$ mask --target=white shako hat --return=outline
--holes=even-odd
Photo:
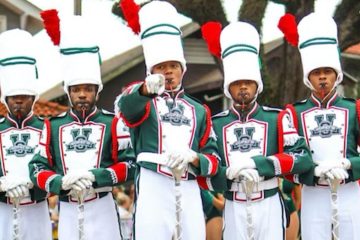
[[[96,33],[93,30],[89,20],[82,16],[62,16],[60,20],[55,9],[43,11],[41,14],[44,24],[44,26],[47,32],[54,44],[59,46],[59,50],[61,54],[62,73],[62,77],[64,81],[64,90],[69,96],[68,89],[71,86],[82,84],[93,84],[98,86],[98,93],[102,90],[103,86],[101,78],[101,73],[100,69],[101,61]]]
[[[0,78],[1,98],[1,102],[7,106],[6,97],[18,95],[31,95],[35,97],[35,102],[38,98],[38,93],[37,89],[38,83],[38,72],[36,62],[36,51],[35,53],[36,46],[32,35],[26,31],[18,29],[14,29],[3,32],[0,36]]]
[[[303,80],[305,85],[311,89],[313,88],[308,78],[311,71],[317,68],[324,67],[332,67],[337,73],[337,79],[334,86],[336,86],[342,81],[343,75],[341,67],[340,58],[337,35],[337,26],[332,17],[324,14],[316,13],[312,13],[302,18],[298,25],[299,42],[298,47],[300,52],[303,69]]]
[[[72,16],[65,18],[60,23],[61,40],[60,43],[60,50],[63,67],[64,90],[68,95],[68,87],[70,86],[82,84],[93,84],[98,85],[98,93],[102,90],[103,86],[101,78],[101,73],[100,69],[101,61],[98,44],[94,35],[94,33],[88,21],[81,16]]]
[[[231,23],[223,29],[220,36],[221,54],[224,71],[224,92],[227,97],[231,99],[231,96],[229,90],[229,85],[234,82],[241,79],[254,80],[257,84],[257,94],[261,93],[263,89],[263,86],[260,69],[259,53],[260,41],[258,32],[251,24],[243,22],[234,22]]]
[[[153,67],[157,64],[168,61],[179,61],[185,74],[186,70],[186,62],[184,55],[182,41],[181,37],[182,33],[179,24],[179,15],[174,6],[167,2],[163,1],[152,1],[142,7],[139,12],[139,21],[141,28],[140,35],[148,74],[150,74]]]

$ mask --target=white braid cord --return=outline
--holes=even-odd
[[[338,188],[340,184],[340,180],[335,179],[333,180],[328,179],[329,187],[330,185],[331,195],[331,211],[332,235],[332,239],[335,240],[340,240],[339,233],[339,227],[340,223],[339,221],[338,202]]]
[[[13,227],[13,233],[12,231],[13,240],[20,240],[20,218],[19,220],[20,210],[19,206],[20,204],[20,199],[18,198],[12,198],[13,206],[13,223],[12,221]]]
[[[180,186],[181,188],[181,178],[182,174],[184,171],[184,169],[183,169],[179,171],[175,169],[172,169],[172,171],[175,181],[175,191],[176,211],[176,222],[174,236],[173,234],[172,240],[181,240],[182,238],[181,218],[181,214],[182,210],[181,205],[181,191]]]
[[[86,195],[86,191],[82,191],[77,194],[78,206],[77,211],[78,209],[78,226],[79,240],[85,240],[84,222],[84,200]]]
[[[252,195],[255,184],[253,181],[243,180],[241,183],[246,196],[246,221],[247,239],[250,240],[255,240],[252,213],[251,195]]]

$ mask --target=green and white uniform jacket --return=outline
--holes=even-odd
[[[196,169],[193,165],[183,174],[183,179],[195,179],[197,175],[206,176],[215,175],[219,161],[215,139],[210,137],[211,127],[211,117],[208,109],[184,93],[182,88],[173,99],[166,91],[162,96],[147,97],[140,94],[139,89],[143,83],[136,83],[127,88],[118,104],[125,122],[130,128],[131,138],[138,164],[143,167],[167,176],[172,176],[170,169],[163,165],[156,162],[156,158],[166,157],[166,155],[171,149],[190,148],[198,153],[200,161],[200,167]],[[139,153],[150,153],[148,158],[139,160]]]
[[[325,106],[321,106],[321,102],[313,95],[308,99],[293,105],[286,106],[291,111],[295,127],[297,128],[300,135],[304,136],[310,149],[314,163],[322,161],[346,158],[350,160],[352,169],[348,170],[349,178],[345,182],[355,181],[360,178],[360,158],[357,149],[359,141],[359,115],[360,105],[354,101],[356,100],[341,97],[334,93]],[[312,174],[305,176],[300,175],[300,182],[310,186],[319,185],[328,185],[322,183],[319,179]]]
[[[233,186],[239,186],[238,181],[228,180],[226,176],[226,168],[245,158],[252,158],[255,162],[258,171],[263,180],[258,184],[264,186],[254,193],[253,192],[252,199],[257,200],[272,196],[278,191],[278,181],[276,177],[296,173],[302,173],[308,171],[312,168],[312,161],[304,138],[300,137],[290,121],[289,112],[260,106],[256,102],[247,115],[242,118],[234,107],[213,117],[214,128],[217,138],[217,142],[222,163],[219,171],[217,175],[211,178],[204,178],[200,181],[203,188],[212,190],[225,191],[224,197],[229,200],[245,201],[245,195],[243,192],[239,193],[240,189]]]
[[[110,113],[103,110],[101,111],[96,109],[86,117],[84,121],[81,121],[72,110],[71,110],[49,120],[45,120],[40,142],[40,150],[33,158],[29,164],[31,181],[40,188],[54,194],[60,195],[62,201],[68,201],[68,196],[61,196],[69,193],[61,189],[62,182],[62,178],[67,172],[74,171],[91,171],[95,177],[94,188],[97,192],[92,194],[96,197],[99,191],[100,197],[111,191],[111,187],[132,178],[134,172],[131,163],[134,160],[132,150],[122,143],[129,137],[124,128],[125,126],[121,120]]]
[[[44,122],[31,113],[22,121],[21,126],[9,115],[0,119],[0,138],[1,148],[0,155],[1,161],[0,176],[12,175],[12,176],[24,178],[28,178],[28,182],[30,182],[28,164],[38,150],[39,141]],[[30,196],[22,199],[21,204],[29,204],[44,200],[46,196],[46,192],[34,186],[34,188],[30,189]],[[9,198],[5,196],[6,192],[0,192],[0,201],[6,203],[11,203]]]

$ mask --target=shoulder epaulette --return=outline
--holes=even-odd
[[[56,116],[51,118],[61,118],[66,116],[67,114],[67,112],[63,112],[59,114]]]
[[[225,111],[219,113],[212,116],[212,119],[222,117],[228,116],[230,112],[229,110],[225,110]]]
[[[101,112],[106,115],[116,115],[112,112],[108,111],[104,109],[101,109]]]
[[[198,103],[202,105],[204,104],[198,99],[192,96],[185,93],[183,94],[188,97]]]
[[[352,98],[347,97],[343,97],[343,99],[351,102],[356,102],[356,100]]]
[[[36,115],[35,116],[36,118],[41,121],[44,121],[46,117],[47,118],[49,119],[52,117],[47,117]]]
[[[284,109],[277,108],[266,106],[262,106],[262,109],[266,111],[274,111],[279,112],[283,110]]]
[[[300,101],[298,101],[291,105],[300,105],[306,103],[308,99],[304,99]]]

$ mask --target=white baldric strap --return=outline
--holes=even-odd
[[[275,177],[268,180],[262,181],[257,184],[254,185],[254,192],[260,192],[260,191],[272,189],[278,187],[278,181],[276,177]],[[230,191],[237,192],[245,192],[242,186],[241,182],[233,182],[231,186]]]
[[[137,162],[148,162],[163,165],[165,165],[167,161],[167,156],[164,154],[153,153],[147,152],[141,152],[137,157]]]

